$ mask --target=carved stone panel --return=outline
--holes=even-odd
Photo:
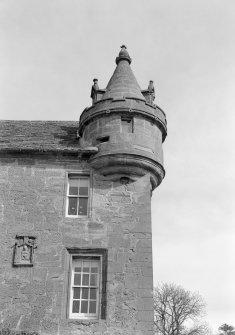
[[[33,266],[33,256],[34,250],[36,247],[35,243],[36,237],[32,236],[23,236],[17,235],[16,238],[16,242],[14,248],[13,261],[13,265],[16,266]]]

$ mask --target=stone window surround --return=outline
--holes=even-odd
[[[97,321],[101,319],[106,319],[106,291],[107,275],[108,253],[107,249],[101,248],[66,248],[68,253],[67,255],[68,259],[67,263],[68,269],[68,277],[67,296],[66,319],[73,321]],[[72,269],[72,265],[73,257],[79,258],[79,255],[83,259],[87,258],[88,259],[99,259],[100,263],[100,280],[98,308],[97,316],[85,316],[84,314],[80,315],[72,315],[70,312],[73,298],[72,293],[72,279],[73,274]]]
[[[68,218],[86,218],[90,216],[91,209],[91,205],[92,191],[91,193],[92,186],[91,175],[90,171],[85,170],[77,171],[73,171],[75,170],[71,171],[68,171],[66,174],[66,197],[65,212],[65,216]],[[87,178],[88,180],[88,194],[87,198],[88,198],[87,210],[87,214],[85,215],[70,215],[68,214],[69,198],[70,197],[69,194],[69,184],[70,176],[76,177],[79,179],[80,178]],[[74,197],[80,198],[79,195],[77,196]]]

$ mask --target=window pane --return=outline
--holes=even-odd
[[[90,286],[96,286],[97,280],[97,275],[95,274],[91,274]]]
[[[91,273],[98,273],[99,265],[99,261],[97,260],[92,260],[91,265]]]
[[[89,286],[89,275],[87,274],[83,274],[83,278],[82,283],[83,286]]]
[[[77,272],[81,272],[82,260],[78,258],[74,257],[73,256],[73,261],[74,271]]]
[[[76,299],[80,299],[80,288],[76,288],[75,286],[74,290],[74,294],[73,298]]]
[[[89,270],[89,267],[84,267],[83,270],[83,272],[87,273],[91,272]]]
[[[69,182],[69,195],[78,195],[78,180],[74,179],[70,179]]]
[[[89,312],[90,313],[96,313],[96,301],[90,301]]]
[[[74,285],[80,286],[81,284],[81,274],[75,274],[74,277]]]
[[[79,181],[79,195],[84,196],[88,196],[88,178],[81,178]]]
[[[87,313],[88,311],[88,301],[86,300],[82,301],[81,302],[81,313]]]
[[[91,260],[84,260],[83,262],[83,271],[86,271],[84,269],[87,268],[88,268],[88,271],[85,272],[89,272],[89,271]]]
[[[69,203],[68,206],[68,215],[77,215],[77,198],[68,198]]]
[[[88,196],[88,187],[79,187],[79,195],[82,196]]]
[[[94,288],[92,289],[90,289],[90,299],[96,300],[96,289]]]
[[[79,204],[78,215],[87,215],[87,208],[88,202],[88,198],[80,198],[79,200]]]
[[[79,181],[79,187],[88,187],[88,178],[81,178]]]
[[[79,309],[80,305],[80,300],[74,300],[73,303],[72,313],[79,313],[80,311],[80,307]]]
[[[88,288],[83,288],[82,291],[82,299],[88,299]]]
[[[76,187],[70,186],[69,189],[69,195],[78,195],[78,187]]]

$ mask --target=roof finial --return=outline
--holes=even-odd
[[[118,62],[122,60],[126,60],[130,63],[128,64],[131,64],[131,59],[127,50],[127,48],[124,44],[123,46],[122,44],[121,49],[119,53],[119,55],[116,59],[116,64],[120,63]]]

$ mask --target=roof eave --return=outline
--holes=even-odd
[[[89,156],[98,152],[98,148],[96,147],[87,147],[85,148],[1,148],[0,151],[0,155],[1,153],[8,154],[6,153],[13,154],[44,154],[42,155],[51,154],[55,154],[59,153],[63,154],[70,154],[74,155],[77,154]]]

